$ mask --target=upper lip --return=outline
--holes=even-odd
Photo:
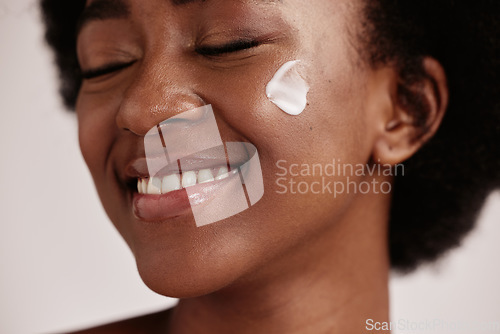
[[[157,177],[163,177],[175,173],[184,172],[192,170],[211,169],[228,166],[228,162],[226,156],[220,156],[220,153],[215,155],[213,150],[209,150],[198,152],[188,157],[182,158],[182,171],[179,171],[179,165],[180,161],[173,161],[169,164],[161,168],[156,175],[151,175]],[[139,156],[134,157],[126,163],[124,168],[121,172],[121,177],[124,183],[127,184],[132,188],[136,187],[137,179],[140,178],[147,178],[151,177],[148,167],[148,160],[161,159],[160,161],[165,161],[164,157],[160,154],[146,158],[144,152],[141,152]],[[242,150],[238,154],[237,161],[231,161],[231,165],[233,169],[242,165],[250,158],[242,145]],[[216,150],[214,151],[221,152],[220,150]]]

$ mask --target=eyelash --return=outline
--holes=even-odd
[[[196,48],[195,50],[198,54],[209,57],[218,56],[254,48],[260,45],[259,41],[251,40],[238,40],[224,45],[218,46],[201,46]],[[119,63],[107,65],[94,69],[85,70],[81,72],[82,79],[92,79],[124,69],[134,64],[135,61],[127,63]]]
[[[211,56],[220,56],[226,54],[233,53],[249,49],[254,48],[260,45],[259,41],[251,40],[238,40],[219,46],[200,46],[195,49],[196,52],[201,55],[210,57]]]
[[[134,64],[136,62],[134,61],[126,63],[118,63],[106,65],[103,66],[98,68],[86,70],[81,72],[81,75],[83,79],[91,79],[99,77],[110,73],[124,69]]]

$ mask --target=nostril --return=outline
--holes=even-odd
[[[164,121],[177,115],[187,111],[196,109],[206,105],[205,101],[201,97],[194,93],[189,93],[177,91],[172,92],[165,89],[159,92],[152,92],[157,93],[157,95],[144,91],[148,88],[143,86],[140,90],[137,86],[135,90],[130,89],[124,98],[116,115],[116,124],[118,128],[128,131],[140,136],[145,136],[150,129]]]
[[[187,111],[197,109],[208,104],[199,96],[195,94],[183,94],[177,97],[176,100],[171,103],[159,104],[154,105],[151,109],[151,114],[158,115],[167,115],[169,118]],[[164,118],[164,120],[168,118]]]

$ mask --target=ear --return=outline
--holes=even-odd
[[[384,112],[379,113],[378,121],[379,125],[374,144],[372,158],[374,162],[393,165],[403,162],[410,157],[435,134],[440,125],[446,110],[448,102],[448,90],[445,72],[439,62],[432,58],[427,57],[422,60],[423,75],[408,82],[403,82],[395,70],[385,72],[393,75],[386,75],[386,85],[382,85],[385,90],[387,104]]]

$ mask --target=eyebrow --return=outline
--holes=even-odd
[[[77,30],[78,32],[87,24],[93,21],[112,19],[124,19],[129,17],[130,9],[126,0],[95,0],[90,5],[85,7],[79,18],[77,25]],[[207,0],[170,0],[174,5],[179,6],[197,2],[204,2]]]
[[[77,25],[77,34],[87,24],[93,21],[96,21],[110,19],[125,19],[129,17],[130,13],[130,9],[127,0],[95,0],[90,5],[85,7],[79,18]],[[205,2],[208,0],[170,0],[174,5],[179,6],[197,2]],[[267,0],[266,2],[282,2],[282,0]]]
[[[77,32],[79,32],[84,26],[93,21],[96,21],[110,19],[124,19],[129,17],[130,11],[129,7],[127,2],[123,0],[97,0],[92,2],[89,6],[85,7],[82,13],[79,18],[77,25]]]

